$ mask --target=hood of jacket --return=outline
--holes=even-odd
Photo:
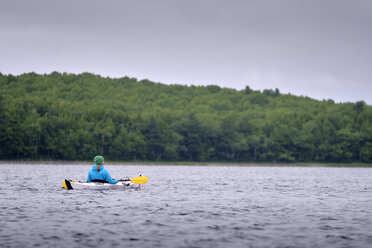
[[[93,165],[92,170],[97,171],[97,165]],[[104,168],[104,165],[100,165],[100,170],[101,172]]]

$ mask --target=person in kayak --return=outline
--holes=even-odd
[[[110,174],[104,167],[104,159],[103,157],[98,155],[94,159],[95,164],[89,172],[88,175],[87,182],[100,182],[114,184],[118,183],[118,181],[114,179],[112,179]]]

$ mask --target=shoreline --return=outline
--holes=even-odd
[[[274,163],[264,162],[260,163],[238,162],[205,162],[165,161],[105,161],[106,165],[113,165],[134,166],[132,165],[141,166],[230,166],[253,167],[335,167],[344,168],[342,167],[351,168],[372,168],[372,163],[319,163],[315,162],[289,163]],[[44,160],[0,160],[0,164],[24,164],[35,165],[39,164],[48,165],[58,164],[73,165],[92,165],[94,162],[82,161],[77,161],[55,160],[48,161]]]

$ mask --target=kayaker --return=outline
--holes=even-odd
[[[94,161],[95,165],[94,164],[92,168],[89,172],[88,175],[87,182],[100,182],[114,184],[118,183],[118,181],[114,179],[112,179],[110,174],[104,167],[104,160],[103,156],[99,156],[99,155],[94,157]]]

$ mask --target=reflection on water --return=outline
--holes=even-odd
[[[117,246],[154,247],[327,247],[372,247],[372,168],[338,168],[240,167],[167,166],[114,166],[106,165],[112,176],[118,178],[129,176],[147,175],[151,180],[139,190],[76,190],[68,191],[60,187],[64,178],[82,180],[86,178],[90,165],[41,165],[1,164],[0,207],[0,233],[1,247],[30,247],[37,246],[76,247],[80,246],[99,247]]]

